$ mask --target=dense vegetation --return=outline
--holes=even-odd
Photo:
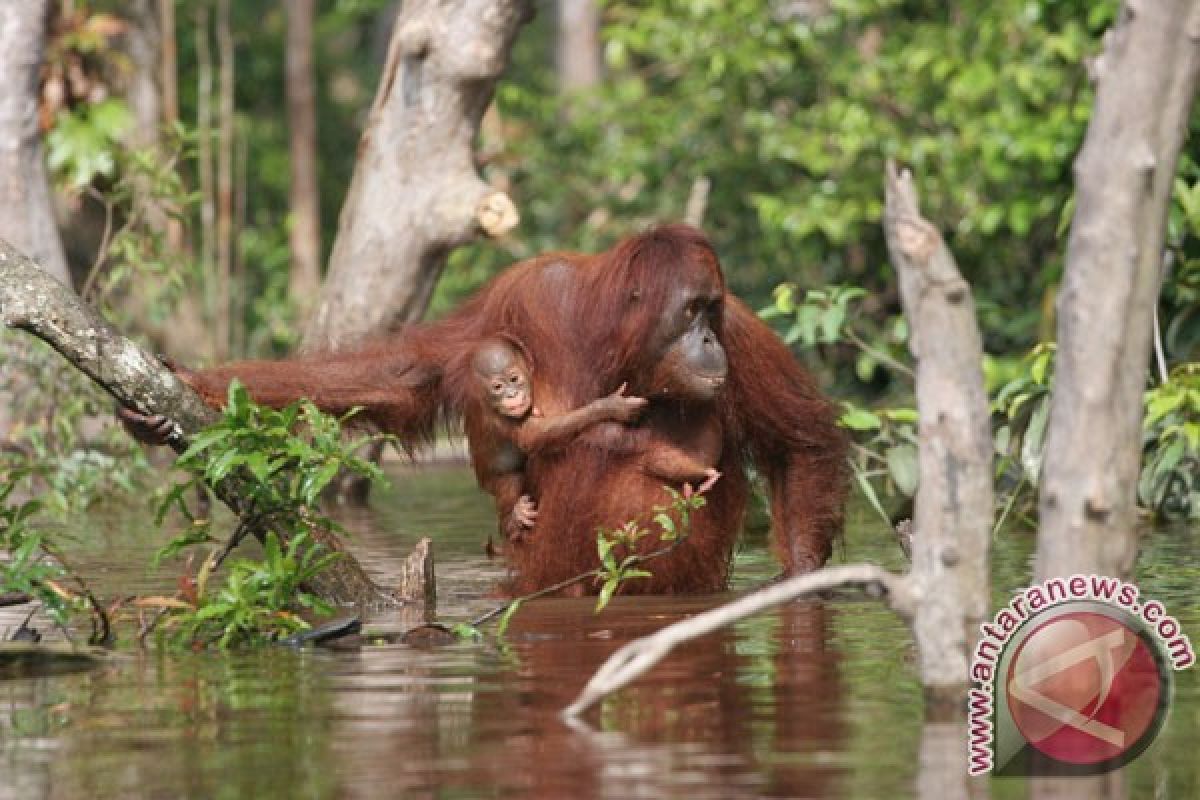
[[[734,289],[770,314],[831,391],[851,404],[846,420],[868,446],[859,466],[883,490],[911,491],[912,420],[904,325],[880,227],[882,162],[891,156],[916,168],[927,215],[940,226],[974,290],[989,356],[986,368],[994,405],[1001,476],[1010,488],[1036,485],[1053,362],[1054,306],[1072,203],[1072,165],[1089,117],[1092,94],[1087,72],[1117,3],[1074,0],[973,0],[951,6],[918,0],[834,0],[804,4],[775,0],[609,0],[603,10],[604,79],[595,88],[563,94],[554,65],[555,24],[549,3],[523,32],[480,139],[480,158],[488,178],[511,193],[523,216],[520,228],[500,242],[483,243],[454,252],[430,313],[442,313],[509,262],[550,248],[597,249],[653,221],[681,218],[689,201],[703,195],[703,224],[716,243]],[[238,220],[232,355],[270,355],[290,348],[298,331],[287,301],[289,179],[283,57],[285,18],[282,8],[233,3]],[[1200,356],[1200,150],[1193,140],[1184,153],[1174,195],[1158,323],[1162,360],[1147,382],[1146,463],[1140,494],[1143,506],[1166,517],[1200,515]],[[120,94],[70,103],[53,116],[47,150],[63,192],[108,204],[116,220],[134,219],[139,170],[178,210],[195,242],[208,225],[196,199],[197,114],[212,102],[197,71],[213,60],[212,3],[178,4],[180,126],[165,148],[181,168],[174,183],[124,144]],[[388,1],[339,0],[319,4],[315,42],[324,249],[332,244],[362,122],[386,50]],[[172,252],[135,224],[101,244],[116,256],[89,285],[103,298],[122,298],[121,280],[157,288],[133,316],[166,317],[186,285],[200,291],[210,316],[220,299],[198,247]],[[123,13],[123,3],[75,3],[77,24],[60,27],[50,58],[79,58],[100,76],[128,69],[106,27],[85,22]]]

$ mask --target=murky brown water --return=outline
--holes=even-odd
[[[908,797],[936,778],[921,756],[952,731],[923,728],[907,630],[877,603],[848,597],[793,605],[682,648],[642,680],[603,704],[584,730],[565,727],[557,715],[606,656],[626,641],[724,600],[726,596],[617,599],[602,614],[593,614],[591,600],[558,599],[530,603],[517,615],[504,641],[419,650],[395,644],[348,652],[269,650],[238,654],[168,655],[136,652],[104,670],[55,677],[0,681],[0,798],[161,798],[492,797],[593,798]],[[481,552],[492,511],[465,470],[439,469],[397,474],[393,491],[376,495],[376,508],[344,520],[357,532],[354,545],[385,583],[420,534],[435,540],[440,620],[461,621],[494,605],[487,595],[503,572]],[[1129,797],[1200,797],[1200,703],[1194,671],[1178,675],[1173,713],[1157,743],[1118,779]],[[82,530],[77,562],[104,593],[160,591],[170,582],[146,567],[157,537],[146,513]],[[1200,531],[1155,533],[1148,541],[1140,577],[1145,594],[1162,598],[1194,637],[1200,639],[1200,596],[1195,556]],[[868,559],[899,567],[897,547],[868,517],[853,517],[840,561]],[[775,570],[759,531],[738,556],[735,589],[770,578]],[[998,542],[997,568],[1001,583],[1013,587],[1026,578],[1030,541],[1017,535]],[[1025,797],[1021,780],[994,781],[993,797]],[[381,628],[406,628],[413,620],[397,615],[371,621]]]

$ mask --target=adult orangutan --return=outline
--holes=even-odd
[[[223,402],[228,381],[236,375],[260,402],[279,405],[303,396],[335,414],[360,405],[366,418],[403,438],[427,436],[439,420],[462,418],[472,445],[485,424],[479,404],[470,402],[475,380],[471,361],[481,343],[499,335],[522,343],[532,364],[533,395],[543,413],[558,416],[627,387],[629,394],[649,401],[638,420],[627,423],[595,423],[562,448],[528,454],[524,478],[538,506],[537,527],[505,550],[514,572],[511,591],[524,594],[597,567],[596,530],[639,517],[666,499],[662,478],[644,465],[656,447],[681,451],[724,475],[709,491],[707,506],[693,516],[692,537],[669,554],[648,564],[654,577],[630,580],[624,592],[712,592],[725,587],[748,496],[747,459],[753,462],[769,491],[775,549],[788,574],[812,570],[826,561],[840,526],[846,490],[845,440],[835,423],[835,407],[821,395],[778,337],[727,290],[717,257],[704,236],[693,228],[672,224],[627,239],[601,254],[552,253],[516,264],[496,277],[448,319],[409,327],[360,350],[277,362],[245,362],[183,375],[213,406]]]

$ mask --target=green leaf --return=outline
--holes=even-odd
[[[522,605],[523,600],[519,598],[512,601],[509,606],[500,619],[497,629],[497,636],[503,637],[507,630],[510,622]]]
[[[598,613],[604,609],[608,604],[619,586],[620,582],[618,578],[609,578],[604,584],[599,594],[594,611]]]
[[[917,448],[909,444],[903,444],[888,448],[885,455],[889,473],[898,490],[906,496],[913,496],[917,488],[919,477],[918,457]]]
[[[1022,466],[1028,476],[1032,485],[1037,485],[1042,462],[1045,433],[1049,415],[1050,405],[1049,398],[1044,396],[1037,404],[1030,418],[1030,422],[1023,435],[1020,458]]]
[[[457,638],[464,641],[482,641],[484,637],[482,632],[476,627],[472,625],[464,623],[460,623],[451,627],[451,633]]]
[[[916,424],[919,420],[919,415],[917,409],[907,408],[895,408],[893,409],[885,409],[880,412],[880,415],[891,421],[899,423]]]
[[[877,430],[882,427],[882,421],[877,415],[867,410],[856,407],[848,407],[840,417],[839,423],[842,427],[858,431]]]
[[[868,478],[858,466],[852,463],[852,468],[855,479],[863,495],[880,518],[886,524],[890,527],[891,521]]]
[[[1177,391],[1160,391],[1154,393],[1147,403],[1145,412],[1144,427],[1149,430],[1158,422],[1171,413],[1182,407],[1185,399],[1185,394]]]

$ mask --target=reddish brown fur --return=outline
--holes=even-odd
[[[777,336],[742,303],[725,292],[723,312],[714,329],[728,357],[729,377],[714,404],[688,404],[655,388],[661,369],[653,336],[677,286],[696,281],[723,282],[717,258],[701,233],[685,226],[668,226],[628,239],[601,255],[549,254],[514,265],[494,279],[448,319],[404,329],[389,340],[349,354],[316,356],[283,363],[247,362],[188,376],[210,402],[220,403],[230,376],[239,376],[258,399],[276,405],[304,395],[333,412],[363,405],[366,416],[384,428],[407,437],[428,435],[440,419],[463,418],[468,438],[477,442],[482,421],[472,403],[470,358],[478,341],[502,334],[525,344],[534,370],[534,397],[545,414],[561,414],[612,392],[622,383],[651,401],[638,435],[694,453],[698,448],[683,433],[692,428],[721,438],[717,468],[724,474],[710,493],[708,506],[695,516],[691,540],[651,566],[654,577],[630,582],[628,592],[704,592],[724,589],[748,494],[744,465],[750,458],[769,486],[776,551],[789,574],[817,568],[829,557],[833,538],[840,528],[846,489],[845,438],[835,423],[835,410]],[[597,566],[596,527],[614,527],[666,500],[661,479],[646,473],[634,447],[605,425],[605,432],[585,433],[564,449],[530,456],[526,477],[540,508],[536,531],[509,549],[515,592],[533,591]]]

